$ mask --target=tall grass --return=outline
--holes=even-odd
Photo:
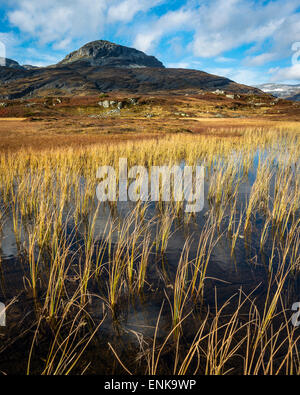
[[[285,302],[288,298],[288,283],[299,276],[300,198],[299,161],[300,146],[298,126],[288,128],[268,129],[249,128],[230,138],[210,137],[199,135],[167,135],[164,139],[101,145],[88,148],[66,148],[39,152],[23,151],[0,155],[0,240],[5,243],[7,221],[11,224],[18,250],[17,260],[24,273],[24,293],[33,304],[35,313],[34,332],[23,368],[27,373],[64,374],[89,372],[90,364],[89,353],[103,327],[109,327],[109,340],[100,344],[114,360],[107,359],[107,364],[115,365],[115,359],[127,373],[216,374],[259,374],[300,373],[297,332],[291,327]],[[186,216],[182,202],[164,202],[161,195],[155,206],[142,203],[128,204],[124,212],[118,202],[99,203],[96,198],[97,170],[100,165],[110,165],[117,168],[120,157],[127,157],[130,165],[151,166],[200,163],[205,166],[207,199],[204,212]],[[245,294],[241,289],[219,307],[216,299],[212,310],[205,304],[210,282],[223,279],[210,278],[209,272],[220,247],[230,263],[243,264],[237,257],[245,258],[245,245],[249,256],[248,263],[256,260],[265,271],[263,297],[256,302],[252,292]],[[136,358],[126,354],[127,348],[120,352],[113,337],[121,338],[122,331],[115,333],[115,327],[121,328],[126,315],[137,308],[149,309],[162,304],[153,335],[146,338],[135,330],[139,345],[135,350]],[[45,351],[43,344],[47,343],[47,355],[43,357],[43,365],[36,369],[36,362]],[[96,298],[98,305],[95,313],[92,306]],[[164,270],[162,277],[159,268],[162,263]],[[177,254],[174,263],[174,249]]]

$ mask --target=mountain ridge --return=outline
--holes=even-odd
[[[270,94],[276,97],[294,101],[300,101],[300,84],[295,85],[287,84],[266,83],[266,84],[257,85],[256,87],[264,92],[268,94]]]
[[[227,78],[210,74],[203,71],[186,69],[168,69],[157,59],[133,48],[122,46],[102,40],[98,40],[89,43],[68,55],[60,62],[55,65],[39,68],[32,66],[20,66],[16,61],[14,67],[0,67],[0,79],[2,83],[0,87],[0,99],[14,99],[43,96],[96,95],[103,92],[120,91],[135,93],[145,93],[179,91],[196,91],[202,90],[207,91],[222,90],[227,92],[257,94],[264,94],[259,89],[239,84]]]

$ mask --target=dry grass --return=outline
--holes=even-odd
[[[299,210],[300,194],[299,167],[300,136],[298,123],[279,123],[236,130],[232,126],[206,129],[206,133],[152,135],[116,136],[82,136],[77,141],[72,134],[60,136],[51,133],[37,136],[44,123],[35,124],[37,129],[33,132],[31,123],[23,123],[25,130],[16,122],[13,136],[20,134],[20,140],[15,144],[7,131],[2,131],[4,141],[0,158],[0,185],[1,201],[0,231],[6,218],[12,218],[19,259],[24,272],[24,292],[32,298],[35,319],[31,323],[34,335],[24,347],[27,358],[22,367],[28,373],[56,374],[83,373],[88,371],[92,362],[87,351],[105,324],[118,327],[120,317],[139,300],[147,306],[154,296],[162,306],[153,336],[145,340],[141,334],[134,332],[140,346],[119,352],[110,341],[100,346],[114,357],[127,372],[187,374],[227,374],[232,372],[243,374],[300,374],[298,336],[291,324],[285,303],[285,287],[288,280],[299,272]],[[115,202],[99,204],[95,198],[97,168],[102,165],[118,166],[119,157],[127,157],[130,165],[171,165],[183,162],[193,165],[199,161],[205,166],[209,192],[206,222],[198,222],[173,203],[157,202],[155,213],[150,220],[147,216],[149,208],[139,202],[123,219]],[[213,312],[205,308],[206,289],[212,254],[225,234],[230,244],[229,255],[234,256],[238,240],[243,239],[267,260],[265,270],[269,272],[263,299],[257,301],[252,294],[236,293],[219,308],[217,301]],[[169,244],[177,227],[186,229],[186,238],[174,272],[168,265]],[[239,191],[252,169],[258,148],[263,154],[258,165],[251,192],[243,207],[239,207]],[[101,210],[110,212],[100,234],[97,224]],[[162,329],[160,322],[163,316],[168,318],[167,334],[162,339],[159,333]],[[91,310],[94,298],[99,302],[96,319]],[[191,245],[196,242],[197,254],[191,257]],[[33,362],[42,358],[45,364],[38,367]],[[159,280],[153,274],[153,264],[157,269]],[[257,215],[263,225],[257,230]],[[251,245],[251,231],[256,238]],[[115,365],[108,357],[106,364]],[[227,133],[227,138],[221,138],[222,133]],[[173,365],[167,366],[171,357]]]

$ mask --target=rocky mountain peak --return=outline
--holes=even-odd
[[[13,60],[6,58],[0,57],[0,66],[3,66],[9,68],[19,69],[23,69],[23,67],[17,62]]]
[[[64,60],[59,63],[58,66],[62,66],[80,62],[81,63],[85,62],[91,66],[108,67],[142,68],[144,67],[159,68],[164,68],[163,64],[153,56],[149,56],[138,50],[124,46],[115,44],[111,42],[102,40],[98,40],[89,43],[85,45],[78,50],[73,52],[66,56]]]

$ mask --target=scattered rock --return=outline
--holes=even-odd
[[[105,108],[109,108],[110,106],[110,102],[107,100],[106,100],[102,102],[102,106]]]
[[[237,114],[232,117],[234,118],[238,118],[241,119],[246,117],[243,115]]]
[[[226,93],[222,90],[217,89],[216,91],[212,92],[213,93],[217,95],[223,95]]]
[[[138,103],[138,99],[136,98],[130,98],[129,100],[130,104],[135,105],[139,104]]]
[[[109,111],[108,110],[107,115],[120,115],[120,110],[118,109],[113,109]]]
[[[174,115],[177,116],[185,117],[189,117],[189,115],[185,113],[175,112]]]

